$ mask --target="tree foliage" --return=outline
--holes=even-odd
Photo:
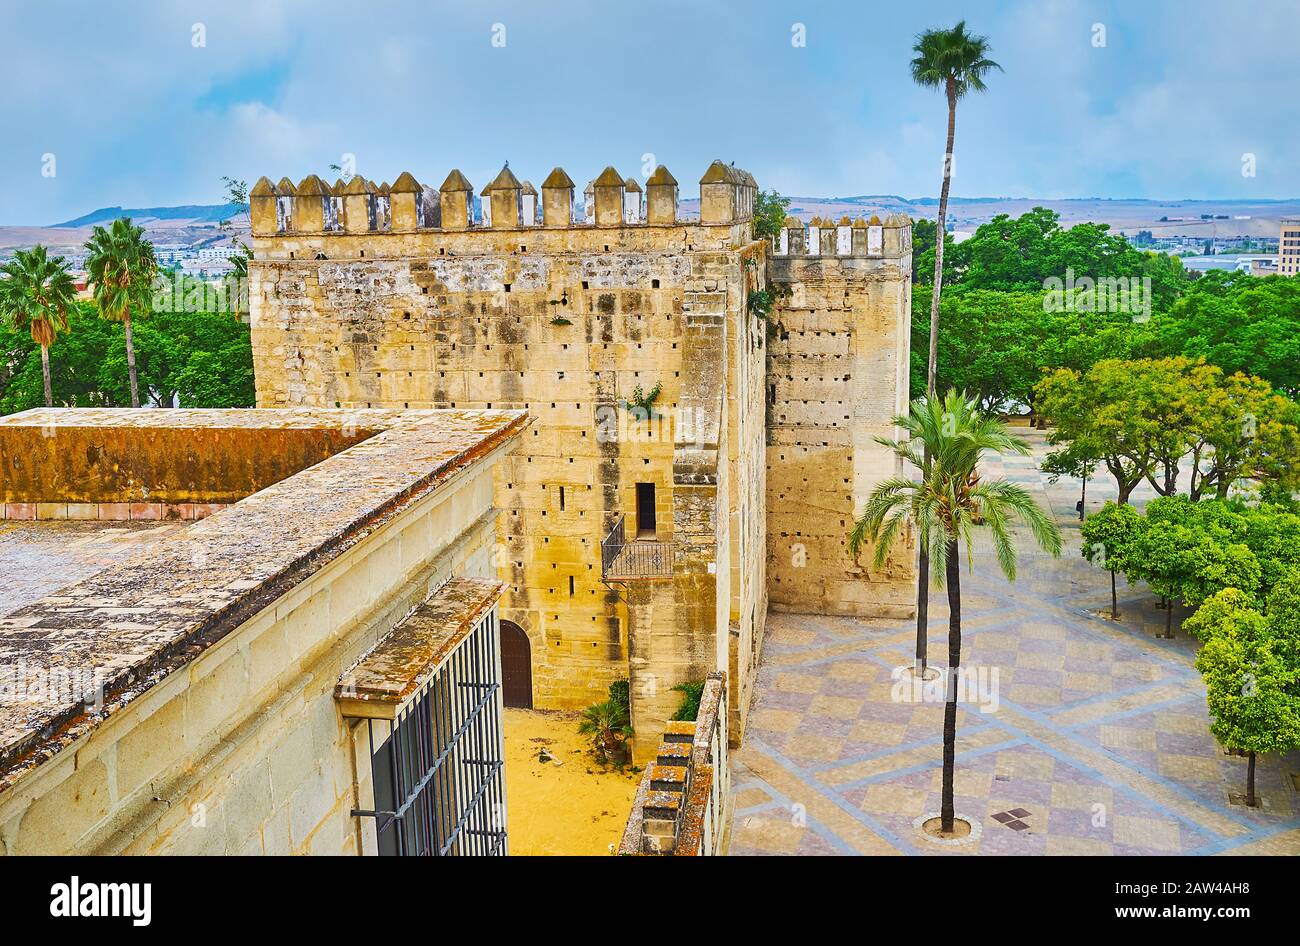
[[[958,244],[949,237],[944,249],[944,284],[1011,292],[1042,292],[1049,279],[1064,279],[1067,272],[1091,278],[1150,278],[1153,302],[1158,310],[1173,304],[1192,283],[1193,278],[1176,257],[1141,250],[1131,245],[1122,235],[1109,232],[1109,225],[1087,222],[1064,228],[1057,212],[1038,206],[1017,218],[1002,213],[979,227],[971,237]],[[914,266],[923,276],[933,270],[933,236],[919,251],[914,245]]]
[[[59,333],[68,330],[68,314],[75,304],[75,288],[63,257],[49,257],[46,247],[39,245],[29,250],[18,250],[11,261],[0,268],[0,321],[6,321],[19,331],[26,330],[33,341],[41,350],[44,404],[53,406],[49,358],[49,348]]]
[[[1300,606],[1300,570],[1292,570],[1275,588],[1262,612],[1238,589],[1226,588],[1207,600],[1185,625],[1203,644],[1195,662],[1206,684],[1212,734],[1226,747],[1249,754],[1247,804],[1255,805],[1254,755],[1262,753],[1285,752],[1300,747]]]
[[[778,236],[784,224],[791,199],[782,196],[774,190],[765,191],[761,190],[757,193],[752,213],[754,239],[773,238]]]
[[[1082,553],[1084,558],[1108,570],[1123,572],[1129,566],[1128,557],[1134,539],[1145,523],[1142,517],[1131,505],[1121,505],[1108,501],[1103,505],[1102,509],[1089,515],[1081,525]]]
[[[227,313],[186,312],[160,312],[134,329],[140,383],[150,403],[167,407],[178,401],[182,407],[252,407],[256,403],[249,327]],[[54,403],[65,406],[130,406],[130,401],[123,324],[98,318],[92,306],[82,302],[69,311],[69,331],[59,336],[50,349]],[[0,326],[0,413],[12,413],[42,404],[40,350],[22,333]]]
[[[1245,273],[1212,271],[1197,279],[1167,311],[1157,313],[1150,326],[1149,353],[1203,358],[1227,372],[1258,376],[1292,398],[1300,395],[1300,278],[1276,276],[1258,278]]]
[[[1065,464],[1080,457],[1099,457],[1116,482],[1121,504],[1144,479],[1164,497],[1179,492],[1181,468],[1190,460],[1191,475],[1186,487],[1193,500],[1206,495],[1227,498],[1234,483],[1244,480],[1275,484],[1288,492],[1300,487],[1300,407],[1274,392],[1264,380],[1239,374],[1227,375],[1217,366],[1178,357],[1163,359],[1101,360],[1085,371],[1063,368],[1050,373],[1035,386],[1035,404],[1055,426],[1048,442],[1059,448],[1052,462]]]
[[[1262,631],[1264,622],[1247,618],[1248,612],[1222,622],[1204,643],[1195,663],[1206,684],[1208,709],[1212,717],[1211,732],[1226,747],[1252,753],[1287,752],[1300,746],[1300,701],[1294,694],[1298,674],[1295,665],[1284,658],[1276,640]]]
[[[1087,369],[1101,359],[1130,357],[1134,346],[1134,330],[1129,315],[1046,310],[1042,291],[973,288],[960,283],[946,290],[942,298],[937,359],[938,387],[962,389],[977,397],[981,410],[999,412],[1035,406],[1035,386],[1049,368]],[[911,395],[924,394],[928,337],[930,288],[918,285],[913,291]]]

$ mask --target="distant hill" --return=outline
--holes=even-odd
[[[133,219],[182,220],[217,223],[230,218],[241,209],[236,203],[215,205],[188,205],[168,207],[136,208],[109,207],[99,209],[75,219],[51,225],[52,229],[70,229],[100,224],[124,217]]]
[[[1179,236],[1199,239],[1242,237],[1278,237],[1280,217],[1300,216],[1300,199],[1215,200],[1107,198],[952,197],[949,210],[949,228],[969,233],[999,214],[1020,215],[1039,205],[1058,212],[1065,227],[1085,221],[1108,224],[1116,231],[1130,235],[1149,230],[1157,237]],[[137,208],[107,207],[49,227],[0,225],[0,260],[14,249],[43,244],[64,255],[77,255],[90,235],[92,226],[128,216],[145,229],[147,237],[155,243],[194,247],[215,245],[248,235],[248,214],[236,214],[236,204],[222,204]],[[879,216],[903,212],[915,218],[934,218],[937,198],[870,194],[839,197],[791,197],[790,214],[805,220],[815,216],[833,219]],[[699,219],[699,198],[682,198],[678,210],[683,219]],[[233,218],[232,230],[218,229],[219,222]]]

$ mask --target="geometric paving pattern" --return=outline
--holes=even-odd
[[[1209,733],[1204,688],[1193,666],[1196,644],[1179,630],[1172,641],[1155,639],[1165,620],[1147,589],[1120,587],[1121,621],[1109,620],[1109,576],[1081,558],[1075,508],[1078,483],[1046,484],[1031,457],[991,463],[985,474],[1005,476],[1033,488],[1059,519],[1067,542],[1060,559],[1022,551],[1019,579],[1008,584],[986,550],[977,550],[972,571],[963,570],[963,666],[978,684],[959,707],[955,789],[957,813],[980,821],[981,836],[967,844],[947,846],[927,841],[912,825],[918,816],[940,808],[942,686],[933,687],[934,702],[896,682],[895,668],[910,666],[915,630],[914,621],[771,613],[744,745],[732,755],[735,813],[730,844],[731,855],[900,854],[955,856],[1013,854],[1132,855],[1267,853],[1300,855],[1300,796],[1291,777],[1300,772],[1300,753],[1259,757],[1256,784],[1264,807],[1249,810],[1228,798],[1245,791],[1245,759],[1225,754]],[[932,667],[946,664],[947,600],[931,593],[929,652]],[[1089,510],[1098,507],[1105,493],[1089,483]]]

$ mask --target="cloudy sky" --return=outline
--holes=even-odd
[[[714,156],[749,168],[763,185],[798,196],[934,195],[940,174],[944,115],[942,95],[913,86],[907,69],[915,33],[966,17],[972,30],[988,35],[1003,72],[958,109],[955,196],[1214,198],[1300,197],[1299,17],[1296,0],[1093,2],[1062,0],[1007,2],[769,0],[456,0],[161,0],[0,2],[0,57],[8,80],[0,107],[0,224],[50,224],[111,204],[129,207],[218,202],[221,176],[302,178],[354,155],[359,174],[388,181],[405,169],[436,185],[454,165],[482,187],[508,159],[518,176],[538,182],[557,163],[581,183],[609,164],[632,176],[647,162],[665,162],[689,192]],[[1255,176],[1242,175],[1245,155],[1253,155]]]

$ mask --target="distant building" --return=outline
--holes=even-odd
[[[241,254],[241,249],[234,246],[216,246],[212,247],[205,247],[198,250],[196,254],[197,258],[201,261],[225,261]]]
[[[1279,240],[1278,267],[1278,274],[1285,276],[1295,275],[1300,272],[1300,217],[1288,217],[1281,220]]]
[[[1236,254],[1213,254],[1215,255],[1182,256],[1181,261],[1185,269],[1198,272],[1204,272],[1212,270],[1239,271],[1257,275],[1268,274],[1268,267],[1272,267],[1271,272],[1276,272],[1276,261],[1272,256]]]

